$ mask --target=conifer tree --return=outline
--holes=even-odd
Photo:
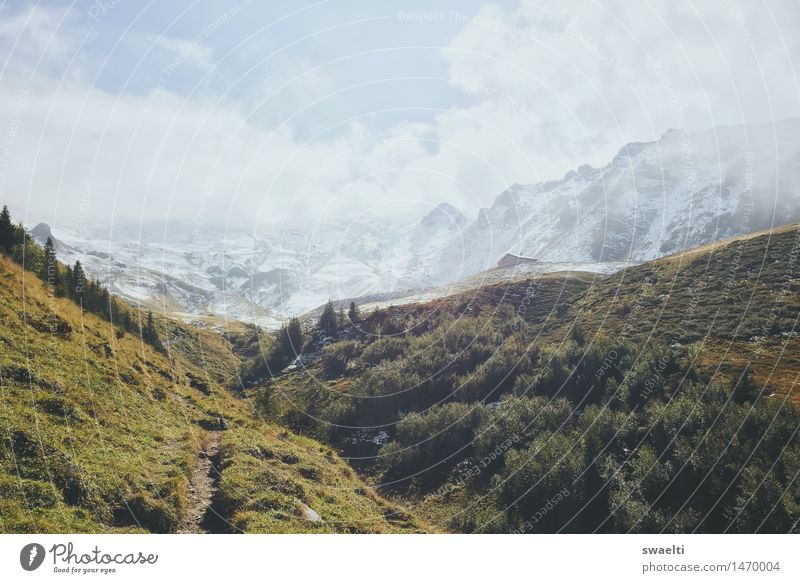
[[[111,310],[111,302],[110,295],[109,291],[105,288],[100,288],[100,303],[99,308],[101,317],[105,319],[110,321],[112,317]]]
[[[352,301],[349,308],[348,312],[348,316],[349,320],[353,325],[357,324],[360,320],[360,315],[359,310],[355,302]]]
[[[153,314],[149,309],[147,316],[145,324],[142,332],[142,336],[144,340],[148,342],[152,342],[156,340],[158,336],[155,328]]]
[[[132,323],[129,310],[125,310],[122,317],[122,321],[123,329],[129,332],[133,330]]]
[[[21,223],[13,228],[13,243],[9,253],[12,259],[27,270],[37,273],[39,273],[44,259],[44,252],[42,247],[36,243]]]
[[[96,313],[98,311],[99,303],[99,282],[93,278],[90,282],[87,295],[86,302],[88,310]]]
[[[72,279],[70,282],[70,294],[76,301],[81,302],[84,296],[84,290],[86,283],[85,273],[79,260],[76,260],[74,267],[72,270]]]
[[[64,293],[58,295],[63,295],[71,299],[75,300],[74,291],[73,293],[74,288],[73,284],[74,280],[74,273],[72,268],[66,264],[63,279]]]
[[[277,333],[274,348],[267,362],[267,367],[269,374],[275,374],[292,362],[302,351],[304,340],[302,328],[299,319],[292,318],[287,325],[283,325]]]
[[[287,327],[286,336],[289,346],[295,356],[301,352],[304,344],[303,333],[299,319],[295,317],[291,319]]]
[[[333,302],[330,299],[324,308],[319,320],[318,327],[320,332],[329,337],[335,337],[338,331],[337,316]]]
[[[47,282],[49,278],[50,267],[50,263],[53,258],[54,260],[54,246],[51,238],[49,236],[44,247],[44,259],[43,263],[40,267],[39,276],[43,281]]]
[[[44,253],[43,262],[40,269],[39,277],[46,282],[56,295],[63,295],[65,289],[57,262],[54,244],[51,237],[48,236],[44,248]]]
[[[11,221],[10,213],[7,206],[3,206],[2,212],[0,212],[0,249],[7,254],[10,254],[15,243],[15,228]]]
[[[148,310],[148,312],[145,323],[141,331],[141,336],[144,341],[150,344],[159,351],[163,351],[164,347],[162,343],[154,322],[152,311]]]

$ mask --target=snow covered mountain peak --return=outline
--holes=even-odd
[[[348,222],[261,228],[255,232],[219,231],[169,225],[169,229],[115,229],[90,239],[61,226],[53,230],[63,244],[62,258],[70,262],[80,258],[91,275],[100,277],[115,293],[135,301],[190,314],[212,313],[271,326],[332,299],[363,297],[442,285],[496,267],[497,261],[507,253],[539,259],[543,267],[578,265],[583,269],[605,270],[610,263],[648,260],[719,239],[800,220],[800,118],[773,123],[722,127],[699,133],[670,129],[658,141],[627,143],[605,167],[583,165],[555,180],[531,184],[513,184],[473,217],[444,202],[415,222],[399,222],[363,217]]]
[[[442,202],[429,213],[420,220],[420,226],[427,228],[438,226],[455,225],[462,225],[466,223],[468,219],[465,213],[448,203]]]

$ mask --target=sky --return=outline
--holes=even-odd
[[[444,201],[473,214],[510,185],[551,180],[580,165],[604,166],[625,143],[656,140],[668,130],[703,131],[721,125],[762,123],[799,115],[800,4],[794,0],[736,2],[625,1],[388,1],[304,0],[257,2],[78,0],[71,2],[0,1],[0,201],[27,223],[184,221],[192,224],[224,227],[311,221],[333,221],[362,212],[383,216],[420,216]]]

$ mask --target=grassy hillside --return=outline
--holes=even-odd
[[[791,225],[774,230],[723,241],[626,270],[591,288],[571,309],[568,320],[554,323],[544,331],[554,338],[564,337],[566,326],[579,325],[588,336],[598,333],[637,340],[655,338],[685,344],[697,343],[705,349],[701,359],[706,366],[726,372],[749,365],[769,391],[785,396],[800,373],[800,344],[797,337],[797,326],[800,313],[800,226]],[[800,393],[790,396],[800,406]]]
[[[717,243],[619,272],[600,285],[594,286],[576,306],[575,313],[580,323],[629,336],[654,333],[684,341],[695,341],[710,336],[727,340],[751,340],[758,337],[786,337],[794,328],[800,308],[798,289],[800,241],[800,229],[796,225]]]
[[[424,530],[424,526],[398,507],[375,495],[329,447],[259,420],[248,400],[234,397],[227,389],[240,365],[237,354],[220,335],[170,322],[160,327],[167,353],[161,354],[132,334],[123,334],[103,320],[82,311],[71,301],[50,296],[39,279],[0,256],[0,532],[244,531],[258,532],[396,532]],[[205,512],[203,500],[212,502],[211,512]]]
[[[79,308],[70,300],[51,297],[39,279],[0,257],[0,529],[4,532],[408,532],[434,530],[503,532],[789,532],[800,525],[800,416],[792,402],[800,403],[800,354],[795,327],[800,310],[797,260],[800,232],[796,226],[726,241],[605,276],[568,272],[486,286],[434,301],[379,310],[342,325],[333,339],[307,334],[302,359],[266,383],[257,362],[282,344],[244,325],[221,334],[219,321],[190,327],[173,321],[157,322],[163,352]]]
[[[795,330],[800,307],[797,273],[798,228],[794,226],[725,242],[629,269],[608,278],[566,273],[496,285],[431,302],[377,311],[342,329],[334,342],[310,340],[300,365],[274,378],[261,392],[261,408],[278,421],[336,446],[359,468],[441,528],[469,532],[797,532],[800,519],[800,416],[796,407],[800,357]]]

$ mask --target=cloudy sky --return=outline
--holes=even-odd
[[[362,211],[396,215],[422,213],[444,200],[473,213],[511,184],[555,179],[579,164],[603,165],[627,142],[658,139],[669,127],[698,132],[720,125],[758,123],[800,115],[800,91],[796,67],[800,64],[800,4],[794,0],[740,2],[623,1],[537,2],[300,0],[260,2],[77,0],[70,2],[0,2],[0,200],[29,222],[49,222],[175,219],[223,225],[325,219]]]

